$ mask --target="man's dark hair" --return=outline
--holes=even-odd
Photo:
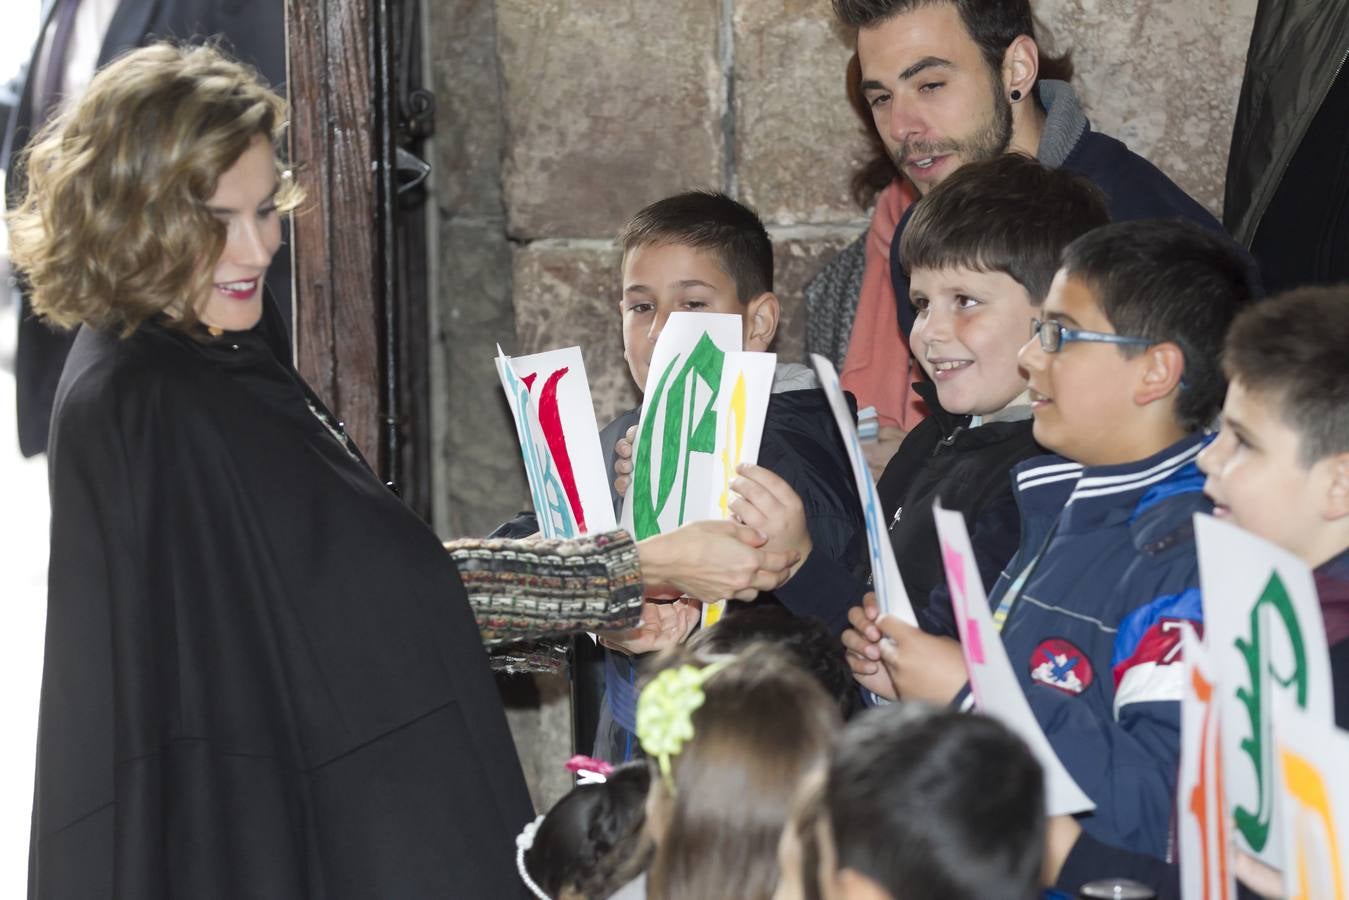
[[[1026,155],[1008,152],[990,160],[963,165],[919,201],[901,238],[900,255],[907,271],[960,267],[986,272],[1003,272],[1025,287],[1033,304],[1042,303],[1059,265],[1064,248],[1087,232],[1110,222],[1106,195],[1088,179],[1061,169],[1049,169]]]
[[[1323,458],[1349,451],[1349,285],[1303,287],[1253,305],[1237,316],[1227,337],[1222,363],[1229,379],[1241,381],[1243,388],[1259,393],[1278,406],[1282,420],[1298,434],[1300,460],[1308,466]]]
[[[1034,23],[1029,0],[833,0],[833,8],[839,21],[851,28],[867,28],[879,25],[896,16],[922,7],[945,4],[956,8],[967,31],[978,46],[989,67],[995,72],[1001,71],[1006,50],[1017,37],[1023,34],[1035,39]],[[1070,63],[1066,73],[1071,74]]]
[[[1184,373],[1175,411],[1180,425],[1189,433],[1209,426],[1223,404],[1227,384],[1219,362],[1226,334],[1237,313],[1255,298],[1256,289],[1250,261],[1230,238],[1183,219],[1123,221],[1094,230],[1073,242],[1064,251],[1061,268],[1090,288],[1103,313],[1118,334],[1177,344],[1184,354]],[[1127,356],[1136,356],[1144,350],[1136,347],[1117,347]]]
[[[753,644],[770,644],[785,651],[794,662],[813,676],[838,704],[843,718],[848,719],[862,708],[861,698],[838,639],[817,618],[796,616],[773,602],[761,602],[751,605],[736,605],[713,626],[697,633],[689,642],[690,647],[707,653],[733,655]]]
[[[839,868],[849,868],[872,879],[895,896],[940,897],[950,900],[981,900],[991,897],[1031,900],[1038,897],[1044,838],[1044,793],[1042,770],[1026,746],[1001,723],[983,716],[902,704],[868,710],[847,726],[828,771],[826,802]]]
[[[762,294],[773,290],[773,247],[763,223],[753,211],[722,193],[707,191],[691,191],[664,198],[642,209],[619,232],[616,242],[625,255],[636,248],[662,244],[681,245],[715,253],[723,270],[734,280],[739,301],[744,304]]]

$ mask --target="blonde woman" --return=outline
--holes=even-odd
[[[276,312],[263,295],[263,276],[280,240],[279,217],[302,199],[275,159],[286,107],[252,72],[215,51],[158,45],[131,52],[101,71],[84,94],[31,145],[26,198],[9,221],[14,261],[30,284],[34,311],[55,326],[80,328],[57,393],[50,440],[52,510],[48,624],[31,849],[30,894],[36,897],[508,897],[519,891],[510,840],[532,812],[456,559],[486,596],[525,596],[524,609],[555,615],[489,613],[493,634],[539,635],[584,622],[630,625],[644,590],[706,597],[745,596],[779,584],[792,558],[756,549],[763,537],[728,522],[688,529],[636,546],[621,531],[577,542],[524,546],[477,542],[448,555],[436,537],[379,482],[316,395],[296,375]],[[689,559],[711,560],[695,579],[674,575]]]

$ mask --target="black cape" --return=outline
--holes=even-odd
[[[267,322],[250,332],[192,338],[151,321],[128,338],[86,329],[80,332],[60,383],[51,434],[52,551],[30,866],[30,896],[48,898],[488,898],[521,896],[512,841],[532,810],[481,639],[455,568],[437,539],[307,407],[318,402],[292,368],[275,310],[268,306]]]

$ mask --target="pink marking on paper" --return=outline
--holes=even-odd
[[[967,617],[965,627],[965,644],[969,660],[974,664],[983,665],[985,660],[982,644],[981,632],[977,620]]]
[[[963,556],[951,546],[943,542],[942,547],[943,562],[948,576],[952,582],[951,597],[958,620],[964,618],[966,607],[966,592]]]

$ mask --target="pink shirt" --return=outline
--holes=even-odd
[[[859,302],[840,380],[843,388],[855,394],[859,409],[874,405],[881,426],[899,426],[908,432],[927,416],[925,404],[909,387],[922,373],[912,360],[907,341],[899,326],[896,299],[890,275],[890,245],[900,218],[917,197],[917,192],[906,179],[896,178],[878,196],[867,238],[866,259]]]

